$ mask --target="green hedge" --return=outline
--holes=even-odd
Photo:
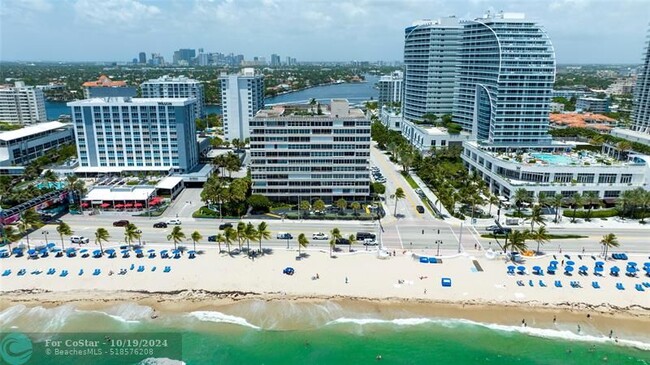
[[[614,208],[610,208],[612,209],[607,209],[591,210],[591,218],[606,218],[613,217],[618,215],[618,210]],[[575,218],[587,218],[588,210],[577,210],[575,213]],[[573,213],[574,213],[572,209],[565,209],[562,216],[573,218]]]

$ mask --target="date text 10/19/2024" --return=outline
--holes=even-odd
[[[44,340],[39,340],[40,335],[32,334],[27,336],[33,340],[33,355],[49,357],[64,357],[71,360],[78,356],[89,357],[97,356],[102,364],[101,358],[111,358],[120,357],[122,361],[137,361],[149,357],[162,357],[181,360],[182,356],[182,339],[180,333],[78,333],[74,334],[64,333]]]

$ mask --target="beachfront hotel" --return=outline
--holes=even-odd
[[[388,75],[381,76],[377,83],[378,89],[378,101],[380,104],[393,103],[401,102],[403,94],[403,75],[402,71],[395,71]]]
[[[250,137],[249,122],[258,111],[264,107],[264,79],[263,75],[256,73],[254,68],[243,68],[240,73],[229,75],[223,72],[219,78],[221,90],[222,110],[225,140],[230,141],[236,139],[243,140]]]
[[[4,85],[0,85],[0,122],[5,122],[23,124],[35,123],[47,120],[44,95],[42,90],[31,86],[27,86],[21,81],[16,81],[14,86]]]
[[[199,81],[183,76],[173,77],[166,75],[159,78],[149,80],[141,84],[142,98],[195,98],[197,101],[194,106],[195,115],[194,119],[205,118],[205,106],[204,87]]]
[[[439,116],[452,113],[454,102],[454,85],[457,69],[457,61],[460,45],[461,25],[456,17],[447,17],[436,20],[422,20],[414,22],[412,26],[406,28],[404,38],[404,64],[405,68],[404,79],[403,114],[405,119],[413,121],[422,121],[422,116],[428,112]]]
[[[308,105],[282,106],[261,110],[250,120],[251,132],[250,142],[252,186],[253,194],[264,195],[275,201],[297,202],[303,200],[313,201],[319,199],[331,203],[341,198],[351,201],[363,201],[369,197],[370,122],[361,110],[350,108],[347,100],[337,99],[331,101],[329,108],[320,114]]]
[[[650,40],[649,40],[646,45],[641,67],[640,72],[637,78],[637,83],[634,91],[634,107],[632,115],[633,130],[646,134],[650,134]],[[648,39],[650,39],[650,32]]]
[[[166,174],[170,172],[187,172],[198,164],[198,149],[194,116],[196,99],[192,98],[97,98],[71,102],[67,104],[71,109],[79,162],[79,167],[74,172],[84,174],[118,173],[123,172],[156,172]]]

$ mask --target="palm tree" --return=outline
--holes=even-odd
[[[351,207],[353,210],[355,216],[359,215],[358,214],[358,210],[361,209],[361,206],[359,202],[353,202],[351,205]]]
[[[531,215],[525,218],[525,221],[530,221],[531,227],[531,232],[534,228],[535,223],[536,224],[541,225],[545,225],[546,220],[543,215],[541,206],[537,205],[535,206],[534,206],[531,212]]]
[[[616,147],[618,151],[618,155],[617,159],[620,160],[621,158],[621,154],[626,152],[632,149],[632,144],[628,141],[622,141],[617,143]]]
[[[311,207],[309,202],[305,200],[304,200],[299,203],[299,210],[303,212],[303,216],[307,216],[308,214],[308,212]]]
[[[69,236],[73,234],[73,232],[68,224],[64,222],[60,222],[57,226],[56,230],[59,234],[62,242],[62,250],[65,250],[64,243],[64,236]]]
[[[336,245],[337,240],[341,238],[342,236],[340,230],[337,228],[333,228],[330,232],[330,236],[331,236],[329,244],[330,244],[330,257],[332,257],[332,251],[333,249]]]
[[[234,228],[230,227],[227,227],[224,232],[225,240],[228,250],[229,255],[231,251],[230,244],[238,238],[237,232]]]
[[[645,220],[648,207],[650,207],[650,191],[646,191],[641,193],[639,201],[642,210],[641,211],[641,218],[640,223],[645,223]]]
[[[103,252],[102,241],[107,242],[109,241],[110,235],[108,231],[104,228],[98,228],[95,233],[95,244],[99,244],[101,253],[103,256]]]
[[[588,210],[587,211],[586,217],[586,221],[591,221],[591,217],[592,211],[594,205],[600,205],[600,200],[597,192],[587,192],[583,194],[584,202],[587,206]]]
[[[577,193],[574,193],[570,199],[570,203],[573,209],[573,213],[571,221],[573,223],[575,223],[576,217],[576,212],[579,206],[584,206],[584,202],[583,198],[581,194],[576,192]]]
[[[40,216],[32,209],[27,209],[20,214],[20,220],[17,224],[19,230],[22,236],[25,236],[27,243],[28,251],[30,248],[29,235],[29,231],[34,228],[41,224]]]
[[[313,208],[316,212],[317,211],[323,212],[325,209],[325,204],[323,200],[319,199],[317,199],[313,204]]]
[[[528,234],[529,233],[517,230],[513,230],[509,237],[509,241],[504,242],[504,252],[507,252],[508,248],[514,251],[522,252],[528,249],[525,242],[528,237]]]
[[[203,239],[203,237],[198,231],[194,231],[191,235],[190,237],[193,243],[193,250],[196,251],[196,243]]]
[[[600,242],[603,246],[604,250],[604,256],[606,260],[607,256],[609,248],[614,247],[619,247],[620,245],[617,238],[615,234],[611,233],[608,234],[603,236],[603,237]]]
[[[247,249],[250,254],[250,241],[251,239],[256,240],[258,236],[258,233],[254,226],[250,221],[246,226],[244,231],[244,235],[247,241]]]
[[[405,194],[402,188],[400,187],[398,187],[395,192],[395,194],[390,197],[395,199],[394,217],[395,216],[396,218],[396,214],[397,204],[399,200],[405,198]]]
[[[126,243],[130,246],[131,246],[132,242],[137,239],[139,240],[141,238],[141,234],[138,229],[136,225],[132,223],[130,223],[125,226],[125,230],[124,235]]]
[[[495,195],[494,194],[490,194],[488,199],[489,205],[489,213],[488,213],[491,217],[491,209],[493,205],[498,205],[500,202],[499,198]]]
[[[552,199],[551,203],[555,211],[555,214],[554,223],[558,223],[559,215],[559,211],[564,199],[563,195],[558,193],[554,195],[551,199]]]
[[[184,233],[183,234],[182,229],[181,227],[177,225],[172,230],[168,236],[167,234],[167,240],[169,241],[173,241],[174,245],[174,249],[177,249],[177,244],[183,241],[186,237]]]
[[[540,245],[543,244],[548,243],[550,239],[550,237],[546,228],[544,225],[540,225],[537,230],[533,230],[529,231],[529,238],[536,242],[537,242],[537,247],[536,254],[539,255],[540,251]]]
[[[258,224],[257,229],[257,238],[259,241],[259,246],[260,252],[263,252],[262,247],[262,241],[263,239],[267,240],[271,238],[271,233],[268,229],[268,226],[266,222],[263,221]]]
[[[352,246],[354,244],[357,242],[356,237],[354,234],[350,234],[348,238],[349,244],[349,252],[351,252]]]
[[[220,233],[218,233],[215,238],[216,242],[217,242],[218,246],[219,253],[221,253],[221,243],[226,241],[224,234]]]
[[[343,215],[345,215],[345,210],[347,207],[347,202],[345,199],[341,198],[338,200],[337,200],[335,204],[336,204],[337,208],[339,208],[339,213]]]
[[[520,188],[515,191],[514,199],[515,197],[515,203],[517,207],[517,211],[520,215],[521,213],[521,207],[522,207],[524,203],[530,202],[530,195],[528,191],[524,188]]]
[[[298,237],[299,256],[300,257],[302,256],[301,252],[301,248],[303,247],[306,248],[309,243],[308,239],[307,238],[304,233],[300,233]]]
[[[245,223],[240,221],[237,225],[236,230],[237,238],[240,251],[242,248],[242,242],[245,237],[246,224]]]

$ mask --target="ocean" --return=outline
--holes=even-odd
[[[359,83],[348,83],[320,86],[265,99],[265,104],[270,105],[284,103],[306,103],[313,98],[322,103],[328,103],[331,98],[346,98],[352,103],[360,103],[364,101],[372,99],[376,100],[378,96],[378,92],[374,87],[379,77],[371,75],[365,75],[367,82]],[[65,114],[70,114],[70,109],[67,107],[65,102],[52,102],[46,101],[45,104],[48,120],[57,120],[60,115]],[[209,114],[214,113],[221,114],[221,107],[217,105],[206,105],[206,112]]]
[[[71,304],[47,309],[40,307],[33,308],[17,305],[0,311],[0,356],[7,356],[7,333],[27,334],[33,345],[28,364],[175,364],[265,364],[269,365],[306,364],[503,364],[621,364],[650,364],[650,344],[637,341],[620,341],[616,345],[603,334],[579,335],[567,330],[498,325],[451,318],[409,317],[407,312],[400,318],[369,316],[361,311],[343,309],[333,303],[314,303],[268,302],[258,301],[235,302],[226,312],[202,310],[188,312],[158,313],[157,319],[150,319],[153,311],[150,307],[133,304],[120,304],[100,310],[79,310]],[[149,340],[155,352],[127,357],[109,356],[110,342],[130,337]],[[84,338],[106,343],[103,354],[56,356],[45,352],[59,341],[77,341],[72,348],[80,351],[85,349]],[[162,350],[154,342],[160,339],[167,339]],[[114,348],[128,349],[132,345],[124,342]]]

